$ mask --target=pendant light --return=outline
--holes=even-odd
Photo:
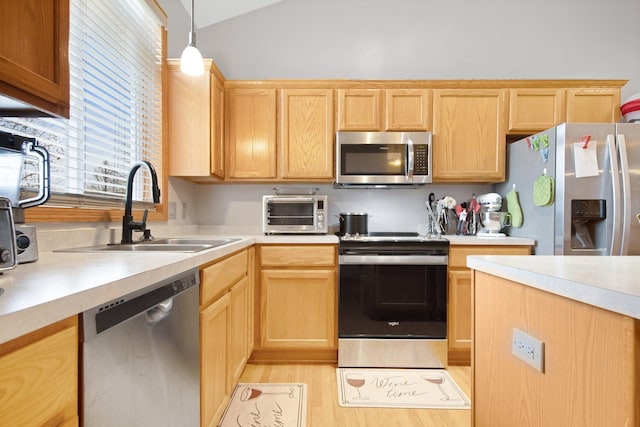
[[[186,74],[194,76],[198,76],[204,74],[204,65],[202,56],[196,45],[196,35],[194,29],[194,0],[191,0],[191,29],[189,35],[189,44],[184,50],[181,56],[180,65],[181,71]]]

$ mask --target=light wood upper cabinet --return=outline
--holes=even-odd
[[[566,118],[567,122],[615,123],[620,121],[620,89],[594,89],[567,89],[567,109]]]
[[[332,180],[334,173],[334,114],[333,89],[281,89],[280,94],[280,130],[281,176],[285,179],[323,179]]]
[[[434,91],[433,156],[433,182],[496,182],[503,181],[505,176],[506,128],[505,89],[444,89]]]
[[[1,426],[58,426],[75,427],[79,425],[78,414],[78,347],[79,343],[78,320],[75,316],[0,345],[0,418]]]
[[[58,116],[69,118],[69,0],[3,0],[0,4],[0,75],[0,93],[34,106],[39,110]]]
[[[552,127],[565,121],[565,89],[511,89],[509,92],[509,117],[508,132],[513,133],[532,134]]]
[[[277,171],[276,150],[277,144],[276,135],[277,129],[276,114],[277,110],[276,101],[276,89],[246,88],[234,88],[224,91],[227,98],[227,113],[226,124],[228,177],[232,179],[277,179]]]
[[[338,89],[338,131],[418,131],[431,130],[431,117],[432,91],[428,89],[414,88],[391,88],[387,89]]]
[[[205,74],[201,76],[190,76],[181,72],[178,58],[167,60],[169,73],[168,90],[169,175],[199,181],[206,181],[213,177],[224,178],[224,94],[223,77],[212,60],[205,60]]]
[[[338,109],[337,113],[338,119],[338,130],[343,131],[378,131],[382,129],[381,113],[382,109],[383,91],[379,89],[338,89]]]
[[[432,104],[432,91],[425,89],[387,89],[385,92],[385,130],[390,131],[426,131],[431,130]]]

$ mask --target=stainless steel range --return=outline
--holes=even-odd
[[[426,238],[415,233],[371,233],[365,236],[342,236],[339,245],[339,309],[338,324],[339,340],[338,363],[339,367],[376,367],[439,368],[447,366],[447,272],[449,241],[443,238]]]

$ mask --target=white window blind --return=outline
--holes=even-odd
[[[52,196],[47,206],[85,206],[105,208],[121,207],[125,195],[128,175],[131,165],[138,160],[148,160],[153,164],[160,178],[162,174],[162,25],[145,0],[70,0],[70,119],[48,118],[0,118],[0,130],[35,138],[50,152]],[[134,200],[151,202],[150,185],[146,169],[142,168],[135,177]]]

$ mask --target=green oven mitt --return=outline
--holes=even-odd
[[[514,185],[514,188],[506,194],[507,209],[511,217],[511,226],[518,228],[522,226],[523,220],[523,216],[521,208],[519,202],[517,193]]]
[[[554,183],[553,178],[544,173],[534,181],[533,194],[533,201],[536,206],[547,206],[553,204],[554,198]]]

